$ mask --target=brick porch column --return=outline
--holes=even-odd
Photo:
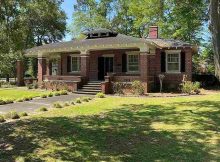
[[[47,70],[46,65],[46,58],[42,57],[39,57],[38,60],[38,83],[42,83],[43,79],[43,76],[46,75],[46,68]]]
[[[16,68],[17,82],[17,86],[23,86],[24,84],[24,66],[22,61],[21,60],[17,60],[16,64]]]
[[[140,77],[145,89],[145,93],[149,92],[148,91],[148,83],[147,85],[148,81],[148,65],[147,52],[140,52],[140,68],[139,66],[140,70]]]
[[[87,80],[89,77],[89,62],[90,58],[89,54],[85,53],[81,53],[83,54],[80,54],[81,58],[81,76],[86,78]]]

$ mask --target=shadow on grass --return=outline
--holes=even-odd
[[[176,103],[169,106],[153,105],[143,105],[139,104],[127,105],[122,105],[119,109],[98,115],[90,116],[82,116],[70,118],[68,117],[58,117],[42,118],[19,121],[14,124],[5,124],[0,127],[0,161],[14,161],[17,156],[23,157],[28,161],[43,161],[48,158],[51,159],[58,159],[64,161],[152,161],[206,161],[215,160],[219,158],[210,153],[214,147],[198,140],[204,140],[208,135],[202,131],[196,130],[167,131],[153,129],[150,125],[154,122],[160,122],[181,125],[184,121],[184,114],[179,114],[175,110],[176,104],[185,104],[183,103]],[[211,115],[210,118],[217,124],[219,124],[219,120]],[[219,103],[212,103],[213,108],[219,109]],[[209,103],[200,102],[195,104],[209,105]],[[200,115],[208,116],[208,112]],[[216,146],[219,147],[219,142]]]

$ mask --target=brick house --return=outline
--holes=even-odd
[[[158,27],[153,25],[150,29],[148,38],[137,38],[120,34],[107,29],[99,29],[84,33],[83,33],[87,38],[80,40],[75,40],[67,42],[54,43],[32,48],[27,50],[25,55],[28,57],[38,57],[38,83],[41,84],[43,83],[50,88],[45,83],[50,82],[61,82],[66,84],[70,90],[84,93],[95,93],[99,91],[106,93],[111,93],[112,86],[111,82],[126,82],[128,83],[137,80],[141,81],[145,88],[145,92],[148,92],[157,86],[159,73],[165,75],[164,83],[171,86],[179,85],[182,81],[184,74],[188,76],[188,80],[192,80],[192,57],[193,53],[197,52],[197,47],[181,41],[168,39],[162,39],[158,37]],[[22,69],[22,63],[17,61],[18,82],[22,81],[21,73]]]

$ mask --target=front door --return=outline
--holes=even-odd
[[[113,57],[99,57],[98,60],[98,80],[104,80],[104,78],[107,74],[108,73],[114,72],[113,71]]]

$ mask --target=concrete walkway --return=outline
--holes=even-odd
[[[37,109],[42,106],[49,108],[50,107],[52,103],[57,102],[63,102],[70,101],[77,98],[85,96],[86,95],[76,94],[68,94],[70,95],[65,95],[52,97],[48,98],[37,98],[30,101],[21,102],[19,103],[15,103],[4,105],[0,105],[0,114],[3,114],[11,111],[22,112],[33,112]],[[88,97],[92,97],[94,96],[90,96]]]

